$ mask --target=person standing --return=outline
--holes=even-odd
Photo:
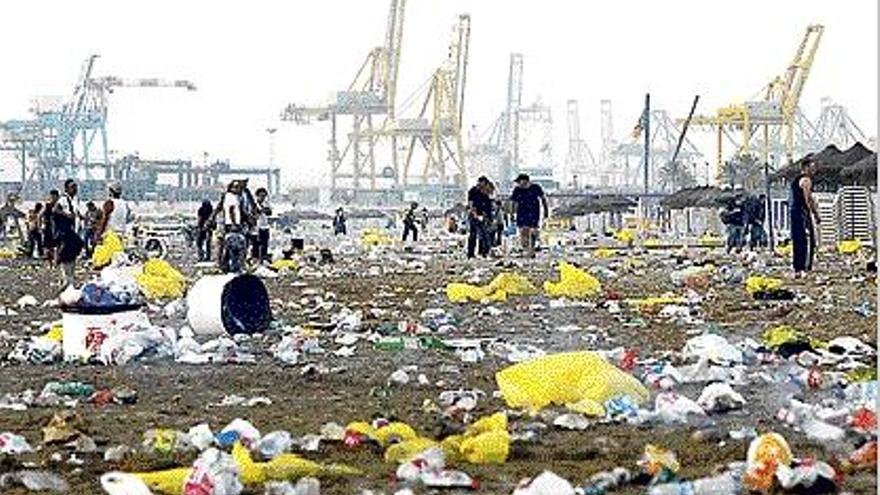
[[[210,201],[205,199],[197,211],[197,235],[196,240],[199,262],[206,262],[211,260],[211,248],[213,232],[215,227],[215,223],[213,214],[214,208]]]
[[[343,208],[340,207],[336,210],[333,222],[334,235],[347,235],[347,231],[346,218]]]
[[[37,202],[31,210],[29,210],[27,217],[27,239],[26,248],[28,257],[32,257],[43,258],[43,253],[42,231],[43,213],[43,203]]]
[[[120,183],[115,182],[108,185],[108,199],[103,203],[101,211],[102,215],[99,227],[97,230],[97,239],[100,240],[107,231],[112,231],[116,234],[124,241],[128,234],[129,226],[133,219],[133,214],[129,203],[122,198],[123,189]]]
[[[516,185],[511,195],[511,200],[516,217],[516,224],[519,230],[522,246],[528,257],[535,257],[535,245],[541,218],[541,207],[543,207],[543,214],[545,221],[549,216],[549,206],[543,190],[539,184],[530,183],[530,177],[526,174],[519,174],[515,181]]]
[[[763,226],[766,215],[766,196],[762,194],[756,197],[754,196],[749,196],[744,207],[749,235],[749,247],[751,250],[768,246],[766,232]]]
[[[256,189],[255,198],[254,212],[256,220],[255,224],[256,232],[252,252],[253,259],[258,263],[269,260],[268,252],[270,237],[269,219],[272,213],[271,207],[268,202],[268,191],[263,187]]]
[[[406,242],[411,232],[412,234],[413,242],[418,242],[417,212],[418,204],[419,203],[413,202],[405,213],[403,220],[403,225],[404,229],[402,238],[403,242]]]
[[[468,204],[469,233],[467,243],[467,257],[472,259],[475,255],[475,250],[482,257],[488,256],[490,245],[490,232],[492,217],[492,200],[490,194],[490,181],[484,176],[480,176],[475,184],[468,192],[467,198]]]
[[[816,226],[822,224],[818,209],[818,205],[812,193],[812,177],[815,171],[816,163],[814,156],[807,156],[801,163],[800,173],[790,184],[791,201],[790,216],[791,236],[793,251],[792,263],[796,279],[800,277],[805,273],[812,270],[813,259],[817,243],[814,222]]]
[[[103,220],[103,216],[101,212],[91,200],[86,203],[86,210],[84,215],[82,233],[82,238],[84,245],[85,257],[90,258],[96,244],[100,238],[100,231]]]
[[[60,195],[58,191],[53,189],[49,193],[46,203],[46,205],[42,211],[42,242],[44,250],[44,256],[46,260],[53,263],[56,261],[55,252],[57,245],[57,241],[55,236],[54,217],[55,208],[60,199]]]
[[[497,199],[493,203],[493,225],[491,231],[491,243],[493,247],[498,247],[502,246],[505,227],[505,213],[502,201]]]
[[[742,247],[743,232],[745,224],[745,215],[739,199],[734,200],[730,200],[726,205],[720,216],[722,222],[726,227],[727,232],[726,249],[728,254],[735,249],[738,253]]]
[[[244,269],[247,252],[247,240],[245,236],[246,231],[242,207],[242,198],[243,184],[239,181],[232,181],[229,185],[226,193],[223,198],[221,205],[224,221],[224,233],[223,246],[221,254],[221,268],[227,273],[237,273]]]
[[[83,248],[84,244],[76,230],[76,225],[80,215],[77,208],[76,197],[78,190],[78,184],[72,179],[67,179],[64,184],[64,194],[55,205],[53,217],[54,236],[58,243],[56,261],[60,264],[65,286],[71,286],[75,284],[75,262]]]

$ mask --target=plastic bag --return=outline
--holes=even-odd
[[[604,414],[604,404],[607,400],[622,395],[630,396],[636,403],[643,403],[648,397],[648,391],[638,380],[622,371],[595,352],[573,352],[548,355],[513,365],[496,373],[496,383],[509,408],[527,408],[533,413],[551,404],[566,405],[575,411],[593,415]]]
[[[846,255],[858,253],[862,247],[861,242],[858,238],[854,240],[848,240],[838,241],[837,245],[837,249],[838,253]]]
[[[470,301],[477,302],[505,302],[508,295],[527,295],[535,293],[537,290],[534,286],[525,276],[510,272],[501,272],[489,284],[482,286],[460,283],[451,283],[446,286],[446,295],[450,302],[461,303]]]
[[[723,365],[728,364],[739,364],[743,362],[743,355],[742,350],[732,345],[723,337],[719,335],[709,333],[705,333],[696,337],[689,339],[683,348],[682,353],[685,358],[690,358],[707,359],[712,362]]]
[[[275,270],[281,272],[287,270],[294,271],[299,268],[299,264],[296,260],[288,259],[277,259],[271,263],[270,267]]]
[[[747,277],[746,282],[746,291],[751,295],[761,292],[770,293],[776,291],[781,290],[783,286],[782,280],[774,278],[757,275]]]
[[[189,478],[193,471],[193,468],[175,468],[156,472],[136,473],[132,473],[137,477],[153,491],[160,494],[169,495],[180,495],[183,491],[184,484]]]
[[[436,441],[426,438],[420,437],[391,445],[385,452],[384,457],[386,462],[402,463],[407,462],[417,457],[428,449],[434,448],[438,445]]]
[[[583,299],[596,297],[601,294],[602,290],[600,282],[594,277],[583,270],[567,262],[564,261],[559,264],[558,269],[560,274],[560,278],[559,282],[546,281],[543,288],[549,297],[566,297],[576,299]]]
[[[463,440],[460,447],[460,453],[467,462],[475,464],[500,464],[505,462],[509,454],[511,439],[509,433],[505,430],[494,430],[477,435]]]
[[[395,241],[386,233],[377,229],[364,229],[361,234],[361,242],[363,247],[382,246],[392,245]]]
[[[183,495],[237,495],[242,492],[243,487],[239,477],[239,468],[231,456],[214,448],[210,448],[201,454],[194,464],[192,471],[185,481],[183,487]]]
[[[168,262],[160,259],[151,259],[144,263],[143,272],[135,277],[139,287],[146,297],[150,299],[177,299],[183,297],[186,280],[184,276]]]
[[[111,230],[105,232],[101,241],[95,248],[92,254],[92,263],[94,267],[100,269],[110,264],[116,254],[124,251],[124,247],[121,240],[117,234]]]

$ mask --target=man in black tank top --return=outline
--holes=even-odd
[[[815,159],[811,156],[807,156],[801,163],[801,173],[790,183],[791,202],[790,212],[791,238],[793,249],[793,255],[792,259],[795,277],[800,277],[804,272],[812,269],[813,258],[817,243],[814,226],[821,223],[816,201],[812,194],[812,178],[816,165]]]

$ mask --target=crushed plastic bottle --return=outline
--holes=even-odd
[[[50,395],[54,395],[78,398],[87,398],[91,396],[95,393],[95,389],[92,385],[76,381],[61,382],[51,381],[45,385],[41,393],[42,396]]]
[[[730,473],[726,473],[722,475],[690,481],[667,483],[653,486],[648,491],[648,495],[737,495],[741,493],[742,487],[740,480]]]
[[[632,473],[627,469],[620,466],[609,471],[603,471],[595,474],[590,477],[585,485],[581,489],[584,495],[603,495],[628,483],[632,480]]]
[[[67,491],[69,486],[65,480],[56,474],[48,471],[38,470],[23,470],[0,475],[0,488],[4,489],[10,489],[17,486],[22,486],[31,491],[38,491],[63,492]]]
[[[267,460],[272,459],[285,452],[289,451],[293,443],[290,433],[286,431],[280,430],[268,433],[256,442],[253,450],[263,459]]]
[[[265,484],[264,495],[320,495],[320,483],[318,479],[309,477],[299,479],[295,485],[289,481],[277,482],[279,481],[270,481]]]

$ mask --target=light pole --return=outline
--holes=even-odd
[[[268,160],[270,168],[274,168],[275,158],[275,143],[274,136],[278,128],[267,128],[266,131],[268,135]]]

